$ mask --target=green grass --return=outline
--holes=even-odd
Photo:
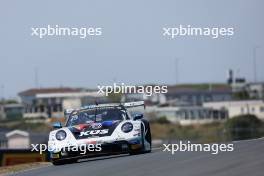
[[[169,140],[167,139],[182,140],[190,140],[204,143],[211,142],[224,142],[229,140],[228,135],[225,134],[225,130],[224,125],[220,123],[216,123],[205,125],[196,125],[182,126],[175,124],[167,124],[151,123],[151,130],[153,139],[162,139]]]
[[[151,122],[151,129],[152,135],[154,139],[164,139],[185,140],[189,140],[207,143],[210,142],[223,142],[235,140],[239,140],[257,138],[264,136],[264,122],[260,120],[254,115],[243,115],[235,117],[229,119],[225,122],[221,123],[213,123],[201,125],[195,125],[183,126],[176,124],[172,124],[167,122],[165,123],[160,123],[160,121]]]

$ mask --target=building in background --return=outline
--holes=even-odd
[[[259,99],[264,100],[264,83],[250,83],[246,85],[245,88],[245,89],[248,93],[250,99]]]
[[[19,130],[14,130],[12,131],[11,131],[7,133],[6,132],[7,144],[7,148],[10,149],[26,149],[30,147],[30,143],[29,134],[28,132]]]
[[[187,107],[147,107],[146,110],[148,114],[155,114],[155,117],[158,118],[164,117],[172,123],[174,123],[182,125],[205,124],[215,122],[220,122],[225,121],[228,117],[227,111],[223,110],[219,110],[211,108],[207,108],[199,106],[191,106]]]
[[[0,104],[0,118],[1,120],[6,119],[11,120],[18,119],[22,118],[24,112],[24,108],[22,104],[16,103],[13,103],[9,104]]]
[[[64,109],[71,108],[76,108],[84,105],[93,104],[97,101],[97,102],[102,103],[107,102],[107,98],[104,96],[97,93],[98,91],[75,88],[42,88],[38,89],[30,89],[19,93],[20,100],[24,108],[24,113],[23,118],[34,118],[39,117],[43,118],[58,117],[63,117]]]
[[[141,101],[145,101],[145,104],[150,105],[165,104],[166,102],[166,98],[165,94],[157,94],[153,93],[151,96],[147,96],[146,94],[133,93],[133,94],[131,93],[129,94],[124,94],[122,97],[122,101],[124,102]]]
[[[48,133],[41,133],[31,132],[20,130],[14,129],[16,130],[6,131],[0,131],[0,149],[29,149],[32,147],[31,144],[47,144],[48,138]]]
[[[235,77],[233,72],[234,71],[230,69],[228,72],[227,82],[230,87],[231,85],[233,94],[241,93],[240,94],[240,99],[253,99],[264,100],[264,83],[262,82],[256,82],[248,83],[244,77],[238,77],[240,76]],[[241,95],[242,92],[242,97]],[[238,98],[237,96],[236,98]]]
[[[127,94],[123,95],[124,102],[125,101],[133,101],[144,100],[147,105],[152,105],[175,106],[200,106],[204,103],[202,102],[221,101],[228,101],[232,99],[232,89],[229,85],[225,84],[200,84],[194,85],[196,84],[192,84],[188,85],[180,85],[168,86],[167,88],[168,92],[164,94],[152,94],[151,96],[147,96],[144,94]]]
[[[232,88],[232,92],[235,93],[242,92],[246,91],[245,88],[247,84],[246,79],[244,77],[240,77],[239,73],[239,69],[237,75],[235,75],[232,69],[229,69],[227,73],[227,84]]]
[[[257,116],[259,119],[264,120],[264,102],[261,100],[241,100],[239,101],[231,101],[213,102],[205,102],[203,105],[203,107],[207,108],[211,108],[221,110],[226,110],[228,113],[230,118],[240,115],[251,114]]]
[[[0,131],[0,149],[6,149],[7,147],[7,139],[5,134],[7,133],[3,131]]]
[[[167,103],[168,102],[173,102],[174,107],[175,106],[199,106],[206,102],[228,101],[232,99],[232,91],[231,87],[225,85],[216,87],[209,84],[207,88],[203,88],[192,86],[169,86],[168,88],[168,92],[169,93],[165,94]]]

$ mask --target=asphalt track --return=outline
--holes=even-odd
[[[144,176],[148,175],[155,176],[237,176],[264,176],[264,139],[256,139],[258,140],[234,142],[234,152],[223,152],[215,155],[205,152],[178,152],[173,155],[167,152],[162,152],[162,149],[156,149],[151,153],[131,156],[127,155],[114,156],[97,158],[93,158],[72,164],[57,166],[49,166],[22,172],[15,174],[21,176],[72,176],[76,175],[109,176]]]

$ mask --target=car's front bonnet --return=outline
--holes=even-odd
[[[121,121],[103,121],[105,122],[97,123],[81,124],[74,126],[69,127],[69,129],[72,133],[75,138],[78,139],[96,138],[97,137],[111,136],[113,132],[120,122]]]

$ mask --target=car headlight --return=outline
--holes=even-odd
[[[133,124],[129,122],[127,122],[123,124],[121,128],[121,130],[126,133],[127,133],[133,130]]]
[[[56,139],[59,140],[64,140],[65,139],[67,135],[65,131],[63,130],[59,130],[56,134]]]

